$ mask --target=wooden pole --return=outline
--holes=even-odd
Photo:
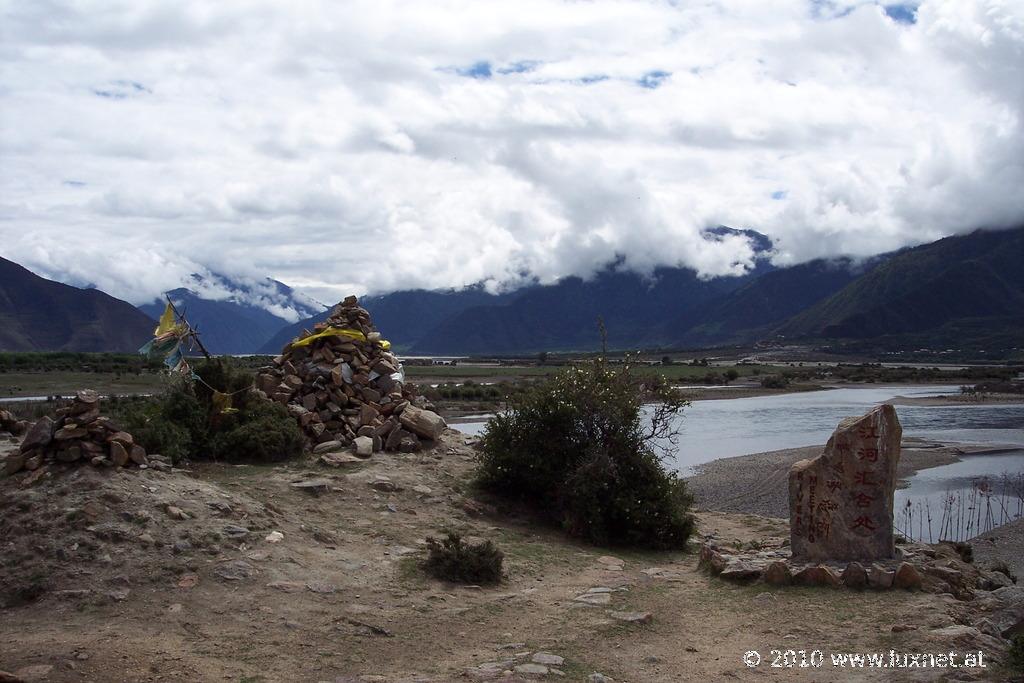
[[[212,358],[209,352],[205,348],[199,338],[198,331],[188,325],[187,321],[174,305],[169,296],[165,294],[167,301],[175,315],[182,321],[185,323],[189,330],[189,334],[196,343],[200,350],[208,360]]]

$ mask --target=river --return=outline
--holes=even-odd
[[[913,385],[874,386],[839,387],[822,391],[742,398],[697,401],[685,410],[679,425],[681,431],[677,449],[666,463],[685,477],[693,473],[693,467],[720,458],[782,449],[824,444],[841,419],[864,413],[873,406],[900,397],[919,397],[958,393],[958,386]],[[905,436],[942,441],[1010,447],[1002,454],[964,456],[961,462],[921,471],[908,480],[909,488],[896,491],[896,509],[902,512],[910,499],[912,510],[922,509],[925,521],[931,512],[933,539],[940,532],[941,510],[947,495],[959,495],[967,502],[978,477],[988,477],[995,482],[1004,474],[1024,474],[1024,404],[951,404],[938,406],[896,406]],[[480,434],[486,424],[486,417],[452,426],[469,434]],[[914,535],[928,536],[927,522],[913,517]]]

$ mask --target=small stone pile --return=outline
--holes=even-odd
[[[96,466],[112,466],[125,467],[131,464],[149,466],[149,461],[145,450],[141,445],[135,444],[132,435],[122,430],[113,420],[100,414],[100,400],[98,394],[91,390],[78,391],[72,405],[56,410],[56,421],[47,416],[40,418],[27,432],[18,452],[9,455],[4,466],[5,471],[9,476],[23,469],[36,470],[48,462],[76,463],[90,463]]]
[[[334,308],[326,322],[315,324],[313,332],[307,332],[285,347],[272,366],[260,369],[256,385],[268,398],[286,405],[318,453],[329,453],[351,445],[357,456],[366,457],[382,449],[405,452],[417,451],[421,446],[420,439],[436,440],[447,426],[438,414],[424,408],[426,403],[405,385],[401,364],[389,350],[371,321],[369,313],[358,305],[357,297],[349,296]],[[326,332],[307,344],[299,344],[303,339]]]
[[[0,432],[6,432],[14,436],[19,436],[25,432],[28,425],[27,421],[18,419],[10,412],[6,410],[0,410]]]

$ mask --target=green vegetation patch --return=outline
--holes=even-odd
[[[483,436],[478,481],[482,487],[497,494],[517,498],[560,523],[569,534],[595,544],[633,546],[655,549],[683,549],[695,526],[690,510],[692,500],[682,480],[665,468],[655,449],[658,443],[673,443],[676,437],[674,419],[687,403],[664,383],[653,388],[633,376],[629,363],[612,367],[599,358],[561,372],[551,379],[533,386],[512,401],[509,408],[490,421]],[[640,411],[645,400],[656,399],[653,415],[645,416]]]

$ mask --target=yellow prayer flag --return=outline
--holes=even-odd
[[[175,326],[174,312],[170,302],[168,301],[164,311],[154,332],[154,336],[158,337],[172,330]]]

